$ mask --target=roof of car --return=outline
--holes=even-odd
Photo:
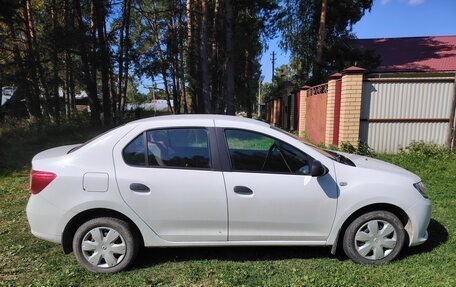
[[[128,123],[130,124],[141,123],[145,122],[154,121],[170,121],[168,120],[176,121],[174,120],[183,121],[189,121],[198,119],[203,120],[205,119],[210,120],[221,120],[226,121],[243,123],[250,124],[256,124],[262,126],[269,126],[269,124],[265,122],[258,120],[251,119],[238,116],[223,115],[213,114],[182,114],[180,115],[168,115],[152,117],[145,118]]]

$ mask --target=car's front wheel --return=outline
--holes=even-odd
[[[364,214],[355,219],[348,227],[345,232],[343,240],[343,249],[347,256],[355,262],[367,264],[382,264],[393,260],[400,252],[404,244],[405,238],[405,231],[402,223],[397,216],[390,212],[386,211],[373,211]]]
[[[139,247],[138,242],[131,231],[128,223],[120,219],[108,217],[103,217],[90,220],[81,225],[77,230],[73,239],[73,251],[78,262],[87,270],[93,272],[108,273],[112,273],[120,271],[128,267],[132,262],[136,256]]]

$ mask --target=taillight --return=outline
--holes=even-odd
[[[31,176],[30,174],[31,179],[30,184],[30,189],[32,194],[37,194],[43,190],[46,186],[56,178],[56,174],[55,174],[51,172],[37,171],[31,170]]]

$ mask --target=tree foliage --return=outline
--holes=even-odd
[[[0,25],[0,85],[17,87],[15,97],[25,101],[29,115],[32,119],[46,118],[59,123],[60,116],[68,116],[76,110],[76,96],[79,91],[85,91],[89,97],[92,124],[108,126],[121,120],[126,104],[136,92],[134,82],[140,81],[155,84],[168,101],[170,109],[175,113],[197,112],[202,113],[225,113],[232,114],[243,109],[251,116],[260,74],[259,57],[273,31],[278,7],[277,0],[240,1],[204,0],[64,0],[1,0]]]
[[[366,10],[371,10],[373,0],[283,0],[282,17],[278,24],[282,35],[281,46],[291,52],[291,66],[296,72],[293,79],[301,84],[308,83],[316,84],[326,79],[329,74],[354,64],[368,69],[378,64],[378,58],[371,52],[352,51],[345,42],[356,37],[351,31],[352,25],[361,19]],[[322,60],[318,59],[318,46],[322,47]],[[326,8],[326,13],[322,13],[322,7]]]
[[[375,64],[375,54],[349,50],[344,41],[354,37],[350,29],[372,5],[371,0],[156,0],[0,0],[0,85],[16,87],[15,101],[24,101],[31,119],[45,118],[58,123],[62,116],[68,117],[76,111],[77,94],[82,90],[88,95],[92,125],[109,125],[121,121],[127,103],[135,92],[133,83],[141,82],[155,87],[168,102],[169,108],[173,113],[216,113],[233,114],[242,110],[250,117],[254,112],[260,76],[260,56],[278,27],[282,34],[282,46],[291,52],[292,58],[288,69],[292,73],[285,81],[280,76],[271,87],[276,90],[293,80],[297,85],[320,81],[333,71],[340,70],[352,62],[367,68]]]

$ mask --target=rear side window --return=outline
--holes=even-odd
[[[140,164],[132,164],[128,162],[128,155],[125,153],[130,150],[130,145],[135,145],[136,138],[124,149],[124,159],[126,163],[135,166],[167,167],[184,168],[203,168],[201,169],[211,168],[210,156],[207,130],[203,128],[175,128],[173,129],[165,129],[151,130],[144,133],[140,136],[142,139],[142,152],[144,165]]]
[[[309,174],[309,163],[308,156],[299,150],[286,143],[265,135],[254,132],[241,130],[226,130],[225,133],[230,156],[231,164],[233,170],[271,173],[304,174]]]
[[[146,166],[146,162],[145,141],[144,134],[141,134],[138,136],[125,147],[123,151],[123,156],[124,160],[128,165],[135,166],[142,166],[142,167]]]

